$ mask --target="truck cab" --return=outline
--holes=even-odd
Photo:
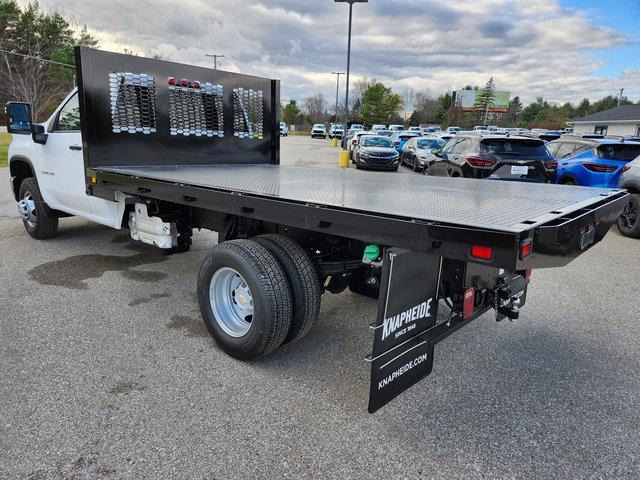
[[[30,105],[16,102],[8,102],[7,111],[10,119],[8,130],[12,135],[12,141],[9,147],[8,154],[11,186],[14,196],[19,203],[19,210],[23,220],[36,224],[36,220],[38,197],[41,201],[44,211],[56,219],[65,216],[81,216],[98,223],[115,228],[121,228],[124,209],[124,203],[110,201],[94,196],[87,195],[86,188],[78,93],[77,89],[73,89],[43,124],[33,124]],[[25,180],[32,178],[36,187],[22,188]]]

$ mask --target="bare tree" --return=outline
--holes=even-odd
[[[37,3],[31,3],[22,9],[15,1],[1,1],[0,6],[0,42],[2,52],[0,52],[0,98],[31,103],[35,121],[41,121],[68,92],[73,85],[74,69],[62,64],[73,64],[73,46],[77,44],[96,47],[97,41],[88,32],[86,27],[75,31],[57,12],[46,14],[41,11]]]
[[[303,109],[308,116],[311,123],[324,123],[327,118],[327,103],[326,99],[322,93],[318,93],[304,100],[303,105]]]

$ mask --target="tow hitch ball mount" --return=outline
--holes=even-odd
[[[496,320],[501,321],[505,316],[511,320],[519,319],[519,309],[521,305],[521,300],[519,296],[514,295],[510,288],[506,285],[498,285],[495,290],[493,306],[496,310]]]

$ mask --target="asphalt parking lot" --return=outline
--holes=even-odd
[[[324,296],[319,323],[305,339],[257,362],[242,363],[223,354],[213,343],[199,317],[195,292],[198,264],[217,238],[213,233],[196,233],[191,252],[169,257],[152,248],[129,241],[128,235],[75,218],[62,220],[58,237],[36,242],[25,233],[9,189],[7,169],[0,169],[0,364],[0,478],[56,479],[61,478],[461,478],[637,478],[640,470],[640,322],[640,241],[621,237],[614,228],[605,240],[565,268],[534,271],[526,306],[519,321],[497,323],[487,314],[436,347],[434,373],[372,416],[366,412],[369,371],[364,358],[371,348],[370,322],[375,316],[376,302],[348,293]],[[293,136],[282,140],[282,162],[327,167],[337,164],[337,151],[328,142]]]

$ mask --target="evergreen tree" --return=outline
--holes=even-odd
[[[301,111],[297,104],[296,100],[290,100],[288,104],[286,104],[282,110],[282,120],[289,125],[295,124],[299,123]]]
[[[484,88],[477,93],[475,99],[473,106],[478,112],[477,118],[486,120],[489,111],[494,107],[495,82],[492,76],[488,81]]]

